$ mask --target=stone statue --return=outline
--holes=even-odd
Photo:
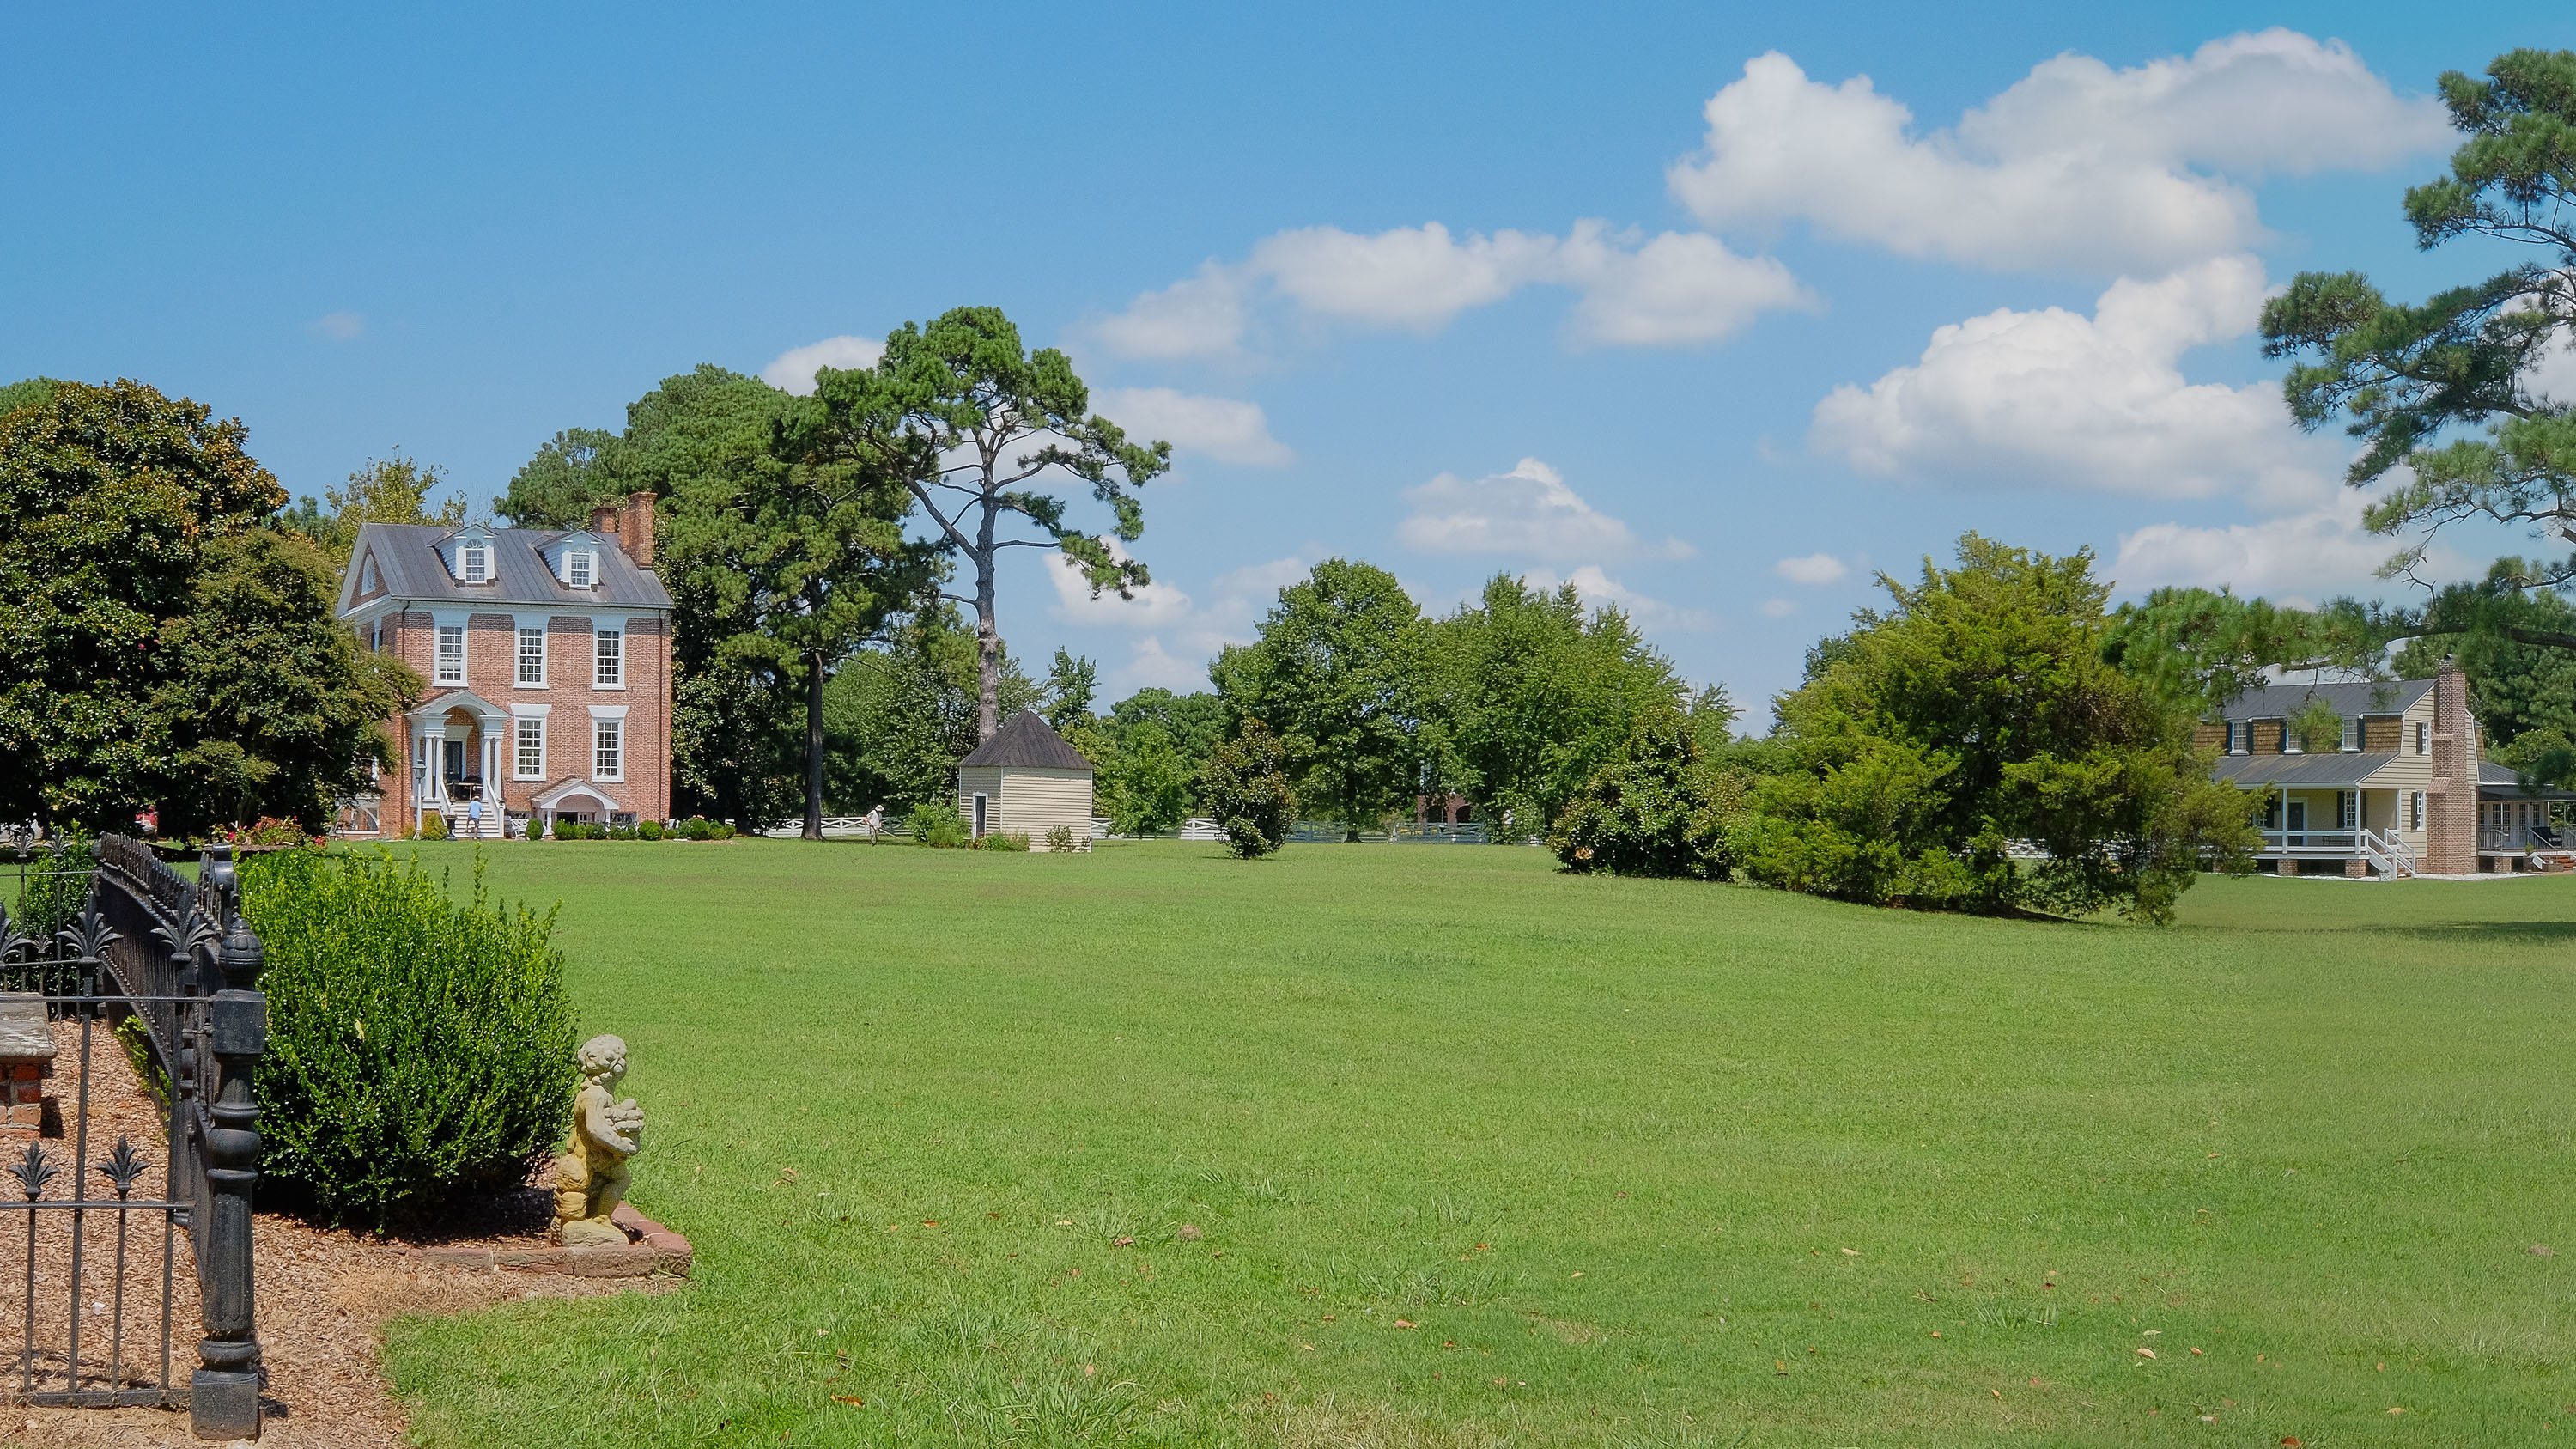
[[[599,1035],[581,1045],[576,1056],[585,1080],[576,1097],[566,1152],[555,1161],[557,1238],[564,1246],[628,1244],[627,1232],[610,1219],[625,1193],[629,1179],[627,1160],[639,1150],[643,1114],[633,1099],[616,1100],[613,1095],[626,1070],[626,1045],[615,1035]]]

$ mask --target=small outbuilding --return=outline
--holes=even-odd
[[[958,811],[976,838],[998,831],[1027,834],[1032,849],[1047,850],[1047,832],[1060,825],[1070,830],[1076,850],[1090,850],[1094,771],[1092,763],[1059,735],[1034,711],[1023,710],[1004,722],[995,734],[958,763]]]

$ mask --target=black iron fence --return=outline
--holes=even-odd
[[[0,1111],[0,1146],[0,1284],[19,1277],[16,1296],[0,1290],[0,1352],[16,1317],[15,1393],[20,1402],[80,1406],[186,1406],[198,1438],[257,1437],[262,1375],[253,1301],[251,1209],[260,1146],[251,1074],[266,1044],[266,1003],[257,986],[262,947],[239,913],[239,887],[229,848],[209,850],[191,881],[136,841],[110,835],[94,844],[94,865],[60,852],[22,855],[16,866],[17,917],[0,917],[0,1064],[9,1077]],[[185,1383],[175,1379],[173,1339],[194,1318],[198,1337]],[[161,1196],[137,1196],[157,1166]]]

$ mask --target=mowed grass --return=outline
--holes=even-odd
[[[489,880],[508,895],[556,900],[584,1028],[624,1034],[649,1122],[634,1198],[696,1243],[697,1276],[684,1290],[403,1322],[389,1334],[389,1369],[426,1445],[1120,1444],[1389,1445],[2511,1444],[2576,1440],[2576,1169],[2569,1032],[2576,879],[2382,885],[2204,880],[2175,930],[1968,920],[1853,908],[1748,888],[1565,877],[1528,849],[1307,846],[1249,865],[1202,846],[1124,846],[1079,859],[748,841],[717,845],[587,843],[489,848]],[[466,849],[422,850],[464,880]]]

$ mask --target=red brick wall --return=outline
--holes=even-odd
[[[2436,680],[2430,751],[2431,782],[2427,794],[2427,851],[2420,868],[2431,874],[2471,874],[2477,870],[2477,759],[2476,736],[2467,703],[2465,678],[2452,661],[2446,659]]]
[[[545,774],[541,781],[512,780],[511,742],[504,736],[499,785],[504,808],[528,813],[538,792],[566,778],[591,774],[591,705],[626,705],[624,781],[602,788],[640,819],[668,819],[671,793],[671,672],[668,621],[644,613],[629,617],[625,646],[625,690],[594,688],[594,629],[589,615],[552,615],[547,628],[547,688],[521,687],[516,682],[516,614],[498,611],[469,616],[465,688],[506,711],[513,703],[548,703]],[[435,628],[432,612],[419,608],[384,618],[389,650],[429,681],[429,698],[458,687],[434,683]],[[408,718],[390,720],[400,766],[384,782],[389,822],[411,795],[412,746]]]

